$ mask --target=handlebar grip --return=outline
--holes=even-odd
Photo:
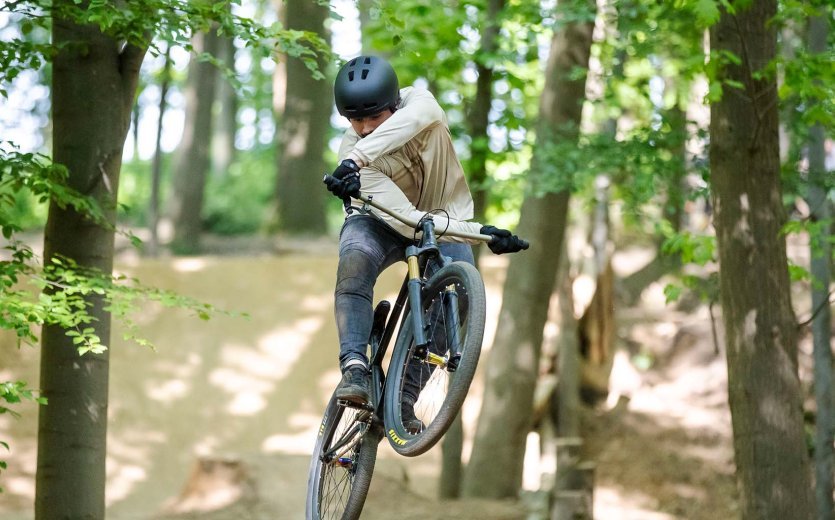
[[[353,209],[351,203],[350,197],[344,197],[342,200],[344,209],[348,215],[352,214]],[[323,183],[328,184],[328,180],[334,178],[325,172],[322,179]]]
[[[527,250],[528,249],[530,245],[528,241],[523,239],[520,239],[520,242],[523,250]]]

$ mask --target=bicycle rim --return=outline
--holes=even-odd
[[[332,397],[322,422],[310,466],[308,486],[307,519],[312,520],[351,520],[359,518],[365,501],[374,467],[379,437],[370,425],[358,419],[358,415],[364,413],[357,409],[339,406]],[[322,455],[335,452],[340,455],[332,460],[322,460]],[[362,435],[352,440],[352,432]]]
[[[440,270],[426,283],[423,293],[423,311],[431,341],[428,355],[418,350],[414,341],[411,320],[407,319],[396,344],[390,367],[390,376],[387,380],[385,410],[386,432],[390,443],[397,452],[409,456],[418,455],[431,448],[448,429],[461,407],[474,375],[480,353],[484,327],[486,305],[483,284],[477,271],[472,265],[456,262]],[[419,423],[404,424],[401,403],[405,401],[414,401],[414,411]]]

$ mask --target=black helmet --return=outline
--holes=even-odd
[[[399,88],[397,76],[391,65],[385,60],[375,56],[360,56],[349,61],[341,67],[336,78],[334,88],[334,96],[338,112],[343,116],[350,118],[361,118],[376,114],[387,108],[395,108],[399,100]]]

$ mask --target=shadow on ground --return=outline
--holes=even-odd
[[[117,329],[111,349],[111,394],[108,445],[108,520],[167,518],[162,513],[183,491],[196,460],[208,456],[240,461],[248,484],[243,498],[231,509],[180,515],[175,518],[230,519],[303,518],[308,463],[322,411],[339,377],[332,297],[337,260],[330,254],[294,254],[245,257],[203,257],[125,262],[118,269],[149,284],[191,296],[222,308],[247,312],[249,318],[218,316],[205,323],[183,312],[147,305],[136,319],[141,332],[157,346],[155,351],[122,341]],[[642,310],[624,318],[619,337],[656,356],[657,368],[639,372],[632,361],[633,351],[623,351],[613,370],[613,393],[630,397],[629,406],[620,413],[595,414],[588,443],[597,460],[596,518],[624,520],[713,519],[735,517],[729,418],[724,399],[724,371],[722,358],[704,353],[712,348],[704,316],[649,315]],[[363,519],[527,519],[525,507],[519,503],[478,501],[439,502],[434,499],[440,465],[439,447],[411,460],[398,456],[383,442]],[[4,492],[0,513],[5,520],[31,519],[34,490],[37,411],[33,405],[22,405],[20,420],[0,415],[0,439],[10,440],[9,469],[0,476]],[[37,348],[17,349],[9,335],[0,336],[0,379],[37,381]],[[499,308],[505,260],[493,257],[483,270],[488,292],[488,326],[484,346],[490,346]],[[675,333],[692,326],[696,344],[681,351],[702,355],[677,363],[661,354],[676,344]],[[471,438],[483,383],[478,374],[464,409],[466,435]],[[403,277],[402,265],[383,274],[376,296],[393,298]]]

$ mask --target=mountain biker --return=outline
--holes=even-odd
[[[413,87],[400,89],[395,71],[387,61],[375,56],[360,56],[347,62],[338,72],[333,88],[337,111],[349,120],[351,127],[345,132],[338,154],[339,165],[325,180],[328,190],[343,200],[357,196],[360,190],[381,204],[418,221],[430,210],[444,210],[433,216],[439,236],[439,248],[446,257],[474,264],[471,245],[441,233],[446,229],[494,236],[488,246],[494,254],[513,253],[527,248],[527,244],[509,231],[467,220],[473,217],[473,201],[452,142],[445,114],[431,93],[424,89]],[[366,352],[373,321],[373,288],[378,276],[385,268],[402,259],[405,247],[411,243],[415,230],[384,214],[349,211],[340,234],[339,260],[335,293],[335,312],[340,344],[340,367],[343,375],[335,397],[361,406],[370,400],[369,363]],[[413,409],[419,388],[413,391],[412,400],[404,398],[401,412],[404,426],[411,431],[419,431],[423,425],[415,416]]]

